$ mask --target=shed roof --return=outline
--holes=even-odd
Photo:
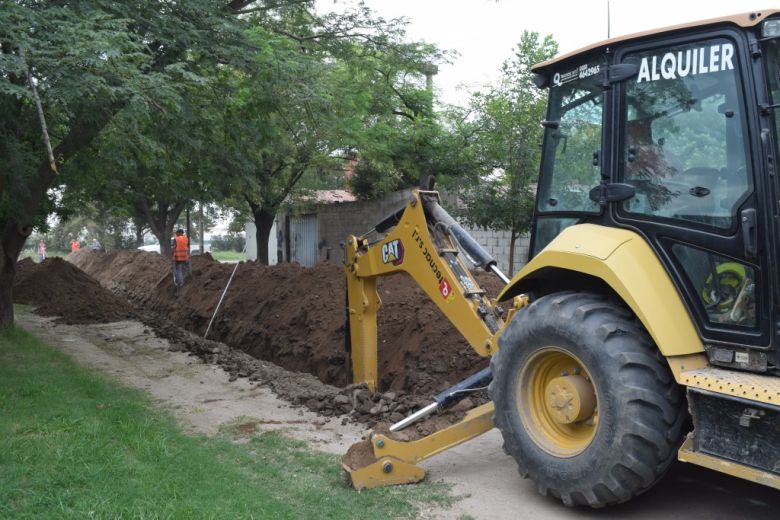
[[[322,204],[330,204],[348,202],[353,202],[357,201],[357,197],[350,191],[338,189],[340,190],[316,190],[312,196],[305,197],[305,199],[311,201]]]

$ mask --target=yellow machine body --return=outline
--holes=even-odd
[[[413,278],[479,355],[491,356],[498,350],[498,338],[513,316],[522,312],[529,299],[520,292],[527,283],[568,271],[601,280],[624,301],[642,323],[667,361],[677,382],[692,389],[769,404],[780,402],[780,379],[714,368],[709,365],[701,340],[680,295],[655,254],[642,237],[631,231],[587,224],[571,226],[565,230],[513,277],[496,301],[489,301],[457,256],[457,244],[428,221],[421,196],[439,198],[435,192],[414,192],[413,197],[386,236],[370,244],[368,238],[349,236],[345,248],[345,269],[347,277],[349,326],[353,382],[366,384],[371,391],[377,388],[377,313],[381,304],[377,291],[377,277],[405,272]],[[357,489],[420,481],[425,473],[416,463],[473,438],[492,429],[492,402],[470,411],[460,422],[422,439],[410,442],[400,442],[387,435],[371,432],[368,436],[376,461],[362,468],[343,467]],[[780,478],[770,473],[708,455],[696,450],[690,439],[679,450],[678,459],[780,489]],[[506,312],[489,326],[484,316],[496,313],[497,301],[511,301]],[[756,395],[740,394],[744,385],[750,385]]]
[[[565,229],[541,252],[516,274],[511,281],[497,297],[500,301],[518,293],[523,281],[537,276],[545,270],[567,270],[596,277],[609,285],[631,309],[647,330],[662,353],[667,357],[705,352],[702,343],[678,292],[664,268],[645,240],[633,231],[588,224],[581,224]]]

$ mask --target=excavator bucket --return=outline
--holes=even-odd
[[[489,402],[469,411],[461,421],[420,439],[406,442],[393,439],[388,434],[371,431],[367,439],[351,446],[342,460],[342,466],[346,473],[350,484],[357,490],[389,485],[415,483],[424,479],[425,471],[417,465],[421,461],[485,433],[493,428],[492,415],[494,410],[493,403]]]

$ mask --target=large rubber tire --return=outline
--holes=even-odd
[[[541,495],[556,497],[568,506],[583,505],[602,507],[626,501],[650,488],[666,471],[675,458],[687,416],[683,395],[662,356],[641,324],[623,304],[597,294],[571,292],[551,294],[538,299],[516,316],[499,339],[499,351],[491,361],[494,378],[488,391],[495,405],[494,423],[503,435],[505,451],[516,459],[521,476],[534,480]],[[548,403],[538,390],[549,384],[552,377],[572,375],[569,367],[561,371],[562,363],[569,363],[595,396],[595,407],[591,402],[589,418],[561,426],[556,424]]]

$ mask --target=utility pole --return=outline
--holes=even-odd
[[[205,250],[204,241],[204,232],[203,209],[203,203],[201,200],[199,203],[199,227],[200,247],[199,245],[200,254],[203,254]]]
[[[438,66],[431,63],[425,63],[420,67],[420,72],[426,76],[426,90],[430,96],[428,108],[429,111],[427,115],[429,117],[433,117],[434,110],[433,103],[434,98],[433,85],[433,76],[438,73]],[[433,189],[435,178],[433,174],[429,172],[420,174],[419,185],[422,189],[429,190]],[[423,112],[423,117],[427,116]]]

